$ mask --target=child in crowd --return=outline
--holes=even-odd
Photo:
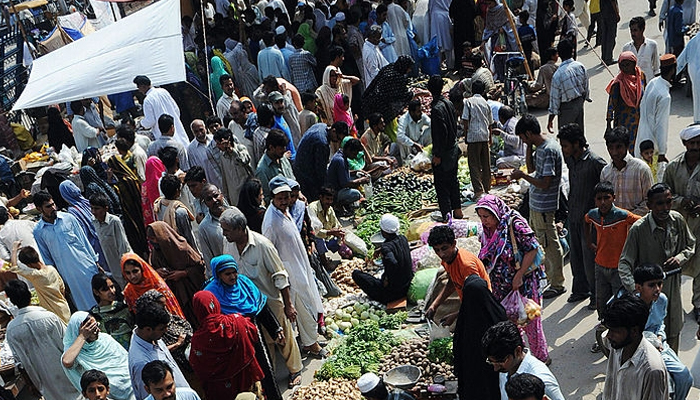
[[[600,318],[608,300],[623,286],[617,269],[619,260],[630,228],[640,217],[629,211],[614,206],[615,192],[612,183],[604,181],[597,184],[594,189],[595,203],[596,207],[588,212],[585,217],[586,227],[585,231],[586,241],[589,248],[595,255],[595,286],[597,311]],[[590,350],[595,353],[601,351],[600,347],[597,341]],[[600,334],[606,329],[600,324],[596,329],[596,335]],[[596,231],[596,238],[595,243],[591,236],[591,224]]]
[[[667,163],[663,162],[658,164],[658,154],[656,154],[655,147],[653,141],[649,140],[645,140],[640,143],[640,147],[639,149],[641,158],[645,161],[650,168],[652,173],[653,179],[653,184],[658,183],[663,181],[663,177]]]
[[[318,102],[316,93],[306,92],[301,92],[301,100],[304,108],[299,115],[299,123],[302,136],[312,125],[316,124],[319,120],[317,115],[318,107]]]
[[[518,29],[518,35],[520,38],[526,60],[532,67],[532,54],[534,47],[537,43],[537,39],[535,30],[532,26],[528,24],[528,20],[531,14],[526,10],[521,10],[518,16],[521,25]]]
[[[63,321],[67,324],[71,315],[69,307],[65,297],[65,287],[64,282],[56,269],[52,266],[44,264],[41,260],[36,250],[31,246],[21,247],[21,241],[15,241],[13,245],[9,267],[9,271],[23,277],[33,285],[37,293],[39,300],[39,305],[55,314]],[[25,265],[19,267],[18,260]]]
[[[92,277],[91,284],[94,298],[97,303],[90,311],[90,314],[94,316],[99,325],[100,331],[108,334],[128,351],[134,323],[133,316],[129,310],[127,305],[123,302],[122,288],[117,287],[111,277],[103,273],[98,273]]]
[[[666,342],[666,337],[664,320],[666,316],[668,300],[665,294],[661,292],[663,287],[664,273],[663,269],[658,264],[644,264],[634,269],[635,291],[650,309],[650,313],[644,331],[644,337],[661,352],[661,356],[674,384],[674,392],[671,398],[675,400],[685,400],[693,383],[693,378],[689,370],[682,362]]]
[[[354,138],[358,137],[357,133],[357,129],[353,117],[350,113],[350,100],[348,95],[339,93],[335,95],[333,109],[333,114],[334,122],[344,122],[348,125],[349,129],[349,135]]]
[[[461,68],[460,75],[464,78],[471,78],[475,71],[482,65],[483,61],[483,57],[477,47],[476,54],[471,42],[466,41],[462,44],[463,48],[463,55],[461,59]],[[522,36],[521,39],[522,42]]]
[[[110,394],[108,378],[104,372],[95,369],[91,369],[84,372],[81,377],[80,383],[82,395],[89,400],[107,400]]]
[[[124,230],[121,220],[115,215],[109,213],[109,199],[103,194],[95,193],[89,199],[92,213],[94,217],[93,222],[107,262],[109,271],[112,271],[113,277],[120,287],[124,287],[126,283],[121,273],[121,268],[120,261],[123,254],[132,251]]]

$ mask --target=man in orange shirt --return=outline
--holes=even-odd
[[[428,243],[442,260],[442,264],[450,278],[445,286],[437,297],[426,311],[426,317],[431,320],[438,307],[456,290],[461,300],[462,298],[462,287],[465,280],[468,276],[475,274],[485,280],[491,291],[491,285],[489,277],[482,262],[477,257],[477,256],[466,250],[457,248],[457,242],[452,228],[446,225],[440,225],[432,228],[429,235]],[[454,322],[458,315],[458,311],[447,316],[440,321],[442,325],[449,326]]]

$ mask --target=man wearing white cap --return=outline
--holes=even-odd
[[[269,181],[269,186],[272,197],[272,204],[267,208],[262,225],[262,234],[270,240],[276,248],[284,266],[289,275],[291,300],[297,311],[297,322],[300,339],[304,351],[314,357],[323,358],[329,353],[320,346],[317,339],[319,322],[323,317],[323,307],[320,294],[316,285],[307,252],[296,225],[289,212],[291,189],[286,178],[282,176],[277,176]]]
[[[384,214],[380,221],[380,235],[375,235],[377,241],[382,241],[381,246],[375,253],[375,258],[381,255],[384,271],[380,279],[359,270],[353,271],[352,276],[355,283],[367,294],[370,299],[386,304],[406,297],[413,275],[412,264],[409,245],[405,236],[399,234],[400,222],[398,218],[391,214]]]
[[[390,393],[387,389],[382,379],[372,372],[369,372],[362,375],[357,381],[358,388],[363,396],[364,397],[369,400],[415,400],[415,398],[407,392],[399,389],[393,389]]]
[[[700,124],[692,124],[681,131],[679,135],[687,151],[670,161],[664,174],[663,182],[670,186],[673,197],[673,209],[679,212],[685,219],[689,228],[696,238],[700,233]],[[700,257],[692,256],[684,270],[685,274],[694,277],[692,301],[694,309],[694,316],[697,322],[700,323],[700,276]]]

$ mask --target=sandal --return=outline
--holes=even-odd
[[[315,352],[308,349],[304,349],[305,352],[310,356],[317,359],[324,359],[329,356],[329,352],[326,348],[322,348],[317,352]]]
[[[301,370],[295,373],[291,374],[290,374],[289,378],[288,389],[292,389],[297,386],[301,386],[302,376],[302,372]]]

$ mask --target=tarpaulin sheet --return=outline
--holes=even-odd
[[[133,78],[137,75],[147,75],[154,85],[161,85],[185,80],[185,70],[180,22],[180,9],[179,0],[161,0],[111,25],[35,60],[28,83],[13,109],[17,110],[48,105],[102,95],[134,90]]]

